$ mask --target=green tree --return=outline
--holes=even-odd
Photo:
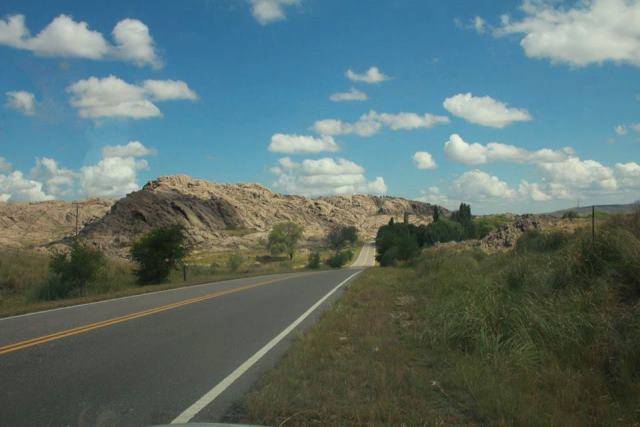
[[[51,259],[49,264],[49,268],[52,275],[49,279],[47,287],[42,290],[47,295],[41,295],[47,299],[52,299],[63,298],[67,296],[72,292],[79,289],[85,288],[87,284],[95,279],[100,269],[104,264],[104,257],[100,251],[89,248],[76,241],[72,245],[71,250],[68,254],[62,253],[54,255]]]
[[[354,244],[358,239],[358,232],[356,226],[337,226],[330,229],[327,235],[326,239],[329,246],[336,251],[338,251],[345,247],[348,244]]]
[[[433,207],[433,222],[437,222],[439,220],[440,216],[440,214],[438,206],[437,205]]]
[[[133,259],[138,265],[136,272],[138,279],[141,284],[157,283],[165,281],[168,277],[172,269],[176,268],[186,255],[188,251],[185,246],[186,237],[184,229],[181,225],[176,224],[168,226],[156,228],[145,235],[132,245],[131,254]]]
[[[320,253],[318,251],[314,251],[309,254],[308,260],[307,267],[313,269],[318,269],[320,266],[320,261],[321,261],[320,257]]]
[[[275,224],[268,237],[268,241],[267,246],[272,255],[278,255],[284,253],[288,255],[290,260],[292,260],[299,241],[303,235],[303,231],[302,227],[292,222]]]

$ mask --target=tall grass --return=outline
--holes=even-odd
[[[632,424],[640,421],[640,213],[631,216],[613,217],[599,230],[594,241],[589,233],[580,231],[573,235],[530,233],[524,235],[512,253],[489,257],[475,251],[458,254],[444,250],[430,250],[417,268],[417,277],[432,302],[425,310],[425,327],[421,336],[426,351],[440,353],[446,360],[452,382],[463,386],[475,408],[482,418],[493,422],[520,425],[559,425]]]

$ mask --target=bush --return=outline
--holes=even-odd
[[[172,225],[155,229],[145,235],[139,240],[133,244],[131,251],[132,259],[138,263],[138,268],[136,272],[138,279],[141,284],[159,283],[167,280],[171,270],[177,267],[187,253],[185,242],[186,238],[183,227],[179,225]]]
[[[272,255],[287,254],[292,261],[299,241],[303,235],[303,230],[301,226],[292,222],[287,222],[275,225],[269,234],[267,246]]]
[[[357,228],[354,226],[337,226],[330,229],[327,235],[326,240],[329,247],[337,251],[338,251],[344,247],[348,244],[353,244],[357,241],[358,237]]]
[[[244,259],[240,253],[239,252],[235,252],[231,254],[227,260],[227,269],[231,272],[237,272],[238,270],[242,265],[244,261]]]
[[[399,261],[407,261],[412,259],[420,253],[420,249],[418,243],[418,228],[411,224],[397,224],[389,222],[389,224],[379,228],[376,238],[376,248],[377,254],[376,258],[378,262],[383,263],[382,259],[388,251],[394,248],[393,253],[393,259]],[[437,223],[442,223],[442,219]]]
[[[326,260],[326,264],[333,268],[339,268],[343,266],[352,259],[353,253],[349,250],[345,251],[342,251],[330,257]]]
[[[320,261],[321,263],[320,257],[320,253],[316,251],[314,251],[309,254],[308,260],[307,267],[311,269],[318,269],[320,266]]]
[[[100,251],[88,248],[75,241],[69,254],[61,253],[52,256],[49,265],[50,275],[46,286],[41,289],[40,296],[41,299],[55,299],[64,298],[76,291],[86,288],[88,284],[96,278],[99,271],[104,265],[104,257]]]
[[[422,225],[418,227],[417,240],[420,246],[432,246],[438,243],[443,243],[453,241],[459,241],[463,240],[465,233],[463,227],[460,223],[442,218],[438,221],[427,225]]]
[[[564,213],[563,212],[562,219],[574,219],[579,218],[579,216],[576,211],[571,210]]]
[[[548,233],[544,233],[536,230],[531,230],[525,232],[518,240],[516,244],[516,252],[523,252],[529,251],[540,252],[544,252],[555,251],[565,246],[569,242],[570,237],[567,233],[560,231],[556,231]]]
[[[45,255],[27,251],[7,249],[2,249],[0,252],[0,292],[15,293],[27,293],[31,290],[37,288],[47,281],[49,273],[49,258]]]

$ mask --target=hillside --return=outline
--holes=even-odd
[[[12,203],[0,202],[0,247],[27,249],[42,249],[57,242],[66,237],[74,234],[76,222],[75,208],[72,201],[47,201],[36,203]],[[108,212],[114,201],[99,199],[92,199],[79,202],[79,223],[81,227],[102,217]]]
[[[80,233],[82,239],[110,253],[123,255],[136,237],[155,227],[175,223],[181,223],[187,231],[190,243],[195,247],[214,249],[252,247],[266,237],[273,224],[286,221],[292,221],[304,226],[305,240],[319,240],[333,224],[356,225],[364,238],[373,238],[379,226],[389,221],[392,216],[400,221],[406,211],[412,214],[412,222],[419,223],[429,222],[432,214],[432,205],[400,198],[359,195],[325,197],[314,199],[275,193],[258,184],[218,184],[183,176],[170,176],[159,178],[146,184],[141,190],[131,193],[114,204],[106,215],[84,227]]]
[[[601,212],[609,214],[617,214],[630,213],[634,211],[640,204],[640,200],[634,203],[624,204],[596,205],[595,208],[596,212]],[[573,211],[582,216],[586,215],[590,215],[592,211],[592,206],[585,206],[581,207],[576,207],[564,209],[555,211],[548,214],[556,217],[560,217],[567,212]]]

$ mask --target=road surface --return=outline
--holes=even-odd
[[[359,254],[359,255],[352,265],[352,267],[368,267],[375,266],[375,257],[376,251],[375,244],[370,242],[365,244]]]
[[[218,420],[231,403],[245,394],[258,377],[276,363],[297,333],[313,324],[322,310],[338,296],[345,284],[362,270],[358,268],[265,276],[207,284],[0,319],[0,424],[9,426],[146,426],[159,424]],[[358,258],[359,265],[370,264],[371,250],[364,247],[365,255]]]

